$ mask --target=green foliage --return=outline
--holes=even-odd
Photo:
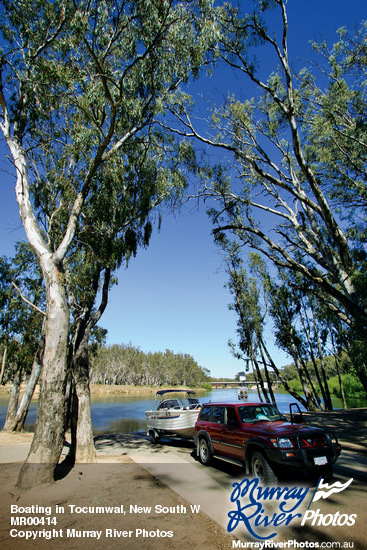
[[[226,271],[228,275],[228,282],[226,286],[230,291],[234,301],[228,306],[230,310],[234,311],[237,316],[237,329],[238,343],[236,347],[230,340],[229,345],[234,356],[238,358],[245,357],[251,357],[258,346],[258,340],[261,336],[263,328],[262,320],[263,322],[260,298],[260,290],[256,278],[248,276],[242,260],[238,252],[238,244],[235,242],[231,243],[222,232],[216,235],[216,242],[220,245],[223,250],[225,258]]]
[[[301,394],[303,393],[303,389],[301,381],[297,378],[293,379],[288,380],[288,383],[291,388],[298,393]],[[285,389],[283,385],[280,386],[280,391],[285,393]]]
[[[358,377],[354,374],[350,373],[341,375],[345,396],[349,398],[366,398],[367,394],[364,389]],[[342,397],[340,387],[339,380],[337,376],[335,376],[328,381],[329,387],[331,392],[335,395],[340,398]]]
[[[355,374],[350,373],[341,375],[344,392],[346,398],[359,398],[363,399],[367,397],[367,395],[359,379]],[[342,398],[342,395],[338,376],[334,376],[328,379],[328,386],[331,394],[339,398]],[[288,383],[292,389],[294,389],[298,393],[302,393],[302,384],[298,378],[288,379]],[[280,385],[280,391],[285,392],[284,386]]]
[[[126,345],[114,345],[101,347],[91,359],[91,383],[102,384],[126,384],[159,386],[163,385],[178,386],[203,387],[209,377],[209,371],[199,366],[195,360],[189,354],[176,354],[169,350],[164,352],[145,353],[131,344]]]
[[[63,242],[69,246],[73,237],[77,235],[78,244],[93,252],[97,261],[104,267],[114,269],[137,253],[138,246],[148,246],[153,226],[152,210],[161,203],[181,196],[186,183],[183,166],[195,164],[191,148],[177,142],[156,124],[171,103],[186,102],[188,96],[180,92],[179,85],[198,75],[202,64],[208,60],[208,50],[216,35],[211,2],[206,0],[182,2],[163,0],[151,0],[72,2],[68,0],[11,2],[4,0],[0,3],[1,63],[0,95],[3,118],[7,122],[2,128],[8,143],[21,145],[28,164],[28,179],[33,209],[51,252],[57,251]]]
[[[0,327],[1,331],[0,342],[2,351],[6,346],[6,367],[4,381],[11,381],[16,370],[21,368],[24,374],[29,373],[33,362],[34,355],[37,349],[44,317],[40,311],[36,310],[31,304],[44,311],[45,307],[45,296],[41,274],[34,256],[29,246],[24,243],[17,243],[16,248],[16,255],[12,260],[2,257],[0,261]],[[14,282],[18,290],[13,287]],[[22,293],[23,299],[18,293]]]

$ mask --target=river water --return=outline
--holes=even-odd
[[[147,399],[146,396],[137,395],[133,396],[124,396],[120,394],[114,395],[96,396],[92,400],[92,421],[95,434],[110,433],[130,433],[146,430],[145,411],[155,409],[156,404],[154,399]],[[202,404],[209,401],[216,402],[224,401],[229,402],[233,401],[237,403],[237,389],[216,389],[209,392],[201,392],[196,395]],[[289,394],[283,393],[275,394],[278,408],[281,412],[285,413],[289,412],[289,404],[295,401]],[[36,402],[32,402],[26,421],[25,428],[28,431],[33,431],[37,412],[37,406]],[[0,430],[3,426],[5,421],[8,398],[0,397]],[[367,407],[367,400],[357,399],[348,399],[348,407]],[[257,392],[249,390],[249,401],[258,401],[258,397]],[[337,399],[333,399],[333,404],[334,408],[342,408],[341,400]]]

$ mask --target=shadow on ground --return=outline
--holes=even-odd
[[[151,453],[162,454],[169,454],[172,448],[179,452],[191,453],[194,449],[194,445],[192,441],[175,438],[161,438],[158,443],[154,444],[151,441],[150,437],[145,434],[145,432],[134,432],[136,433],[123,434],[119,433],[111,434],[98,435],[94,437],[95,446],[97,451],[101,451],[103,449],[104,452],[115,450],[121,450],[121,454],[129,454],[125,451],[139,450],[146,449]]]
[[[318,426],[327,429],[333,430],[338,438],[342,442],[343,448],[354,449],[357,444],[359,448],[358,451],[367,454],[367,443],[366,439],[367,429],[367,408],[361,408],[359,409],[354,409],[319,412],[314,413],[310,412],[303,413],[304,418],[308,424]]]

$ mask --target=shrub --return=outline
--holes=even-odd
[[[349,373],[341,375],[345,396],[351,398],[366,398],[366,393],[360,381],[354,374]],[[339,381],[337,375],[328,381],[330,392],[340,398],[341,396]]]

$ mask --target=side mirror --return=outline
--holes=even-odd
[[[290,419],[292,424],[305,424],[305,421],[303,417],[302,412],[298,404],[297,403],[293,403],[289,405],[290,411]]]

